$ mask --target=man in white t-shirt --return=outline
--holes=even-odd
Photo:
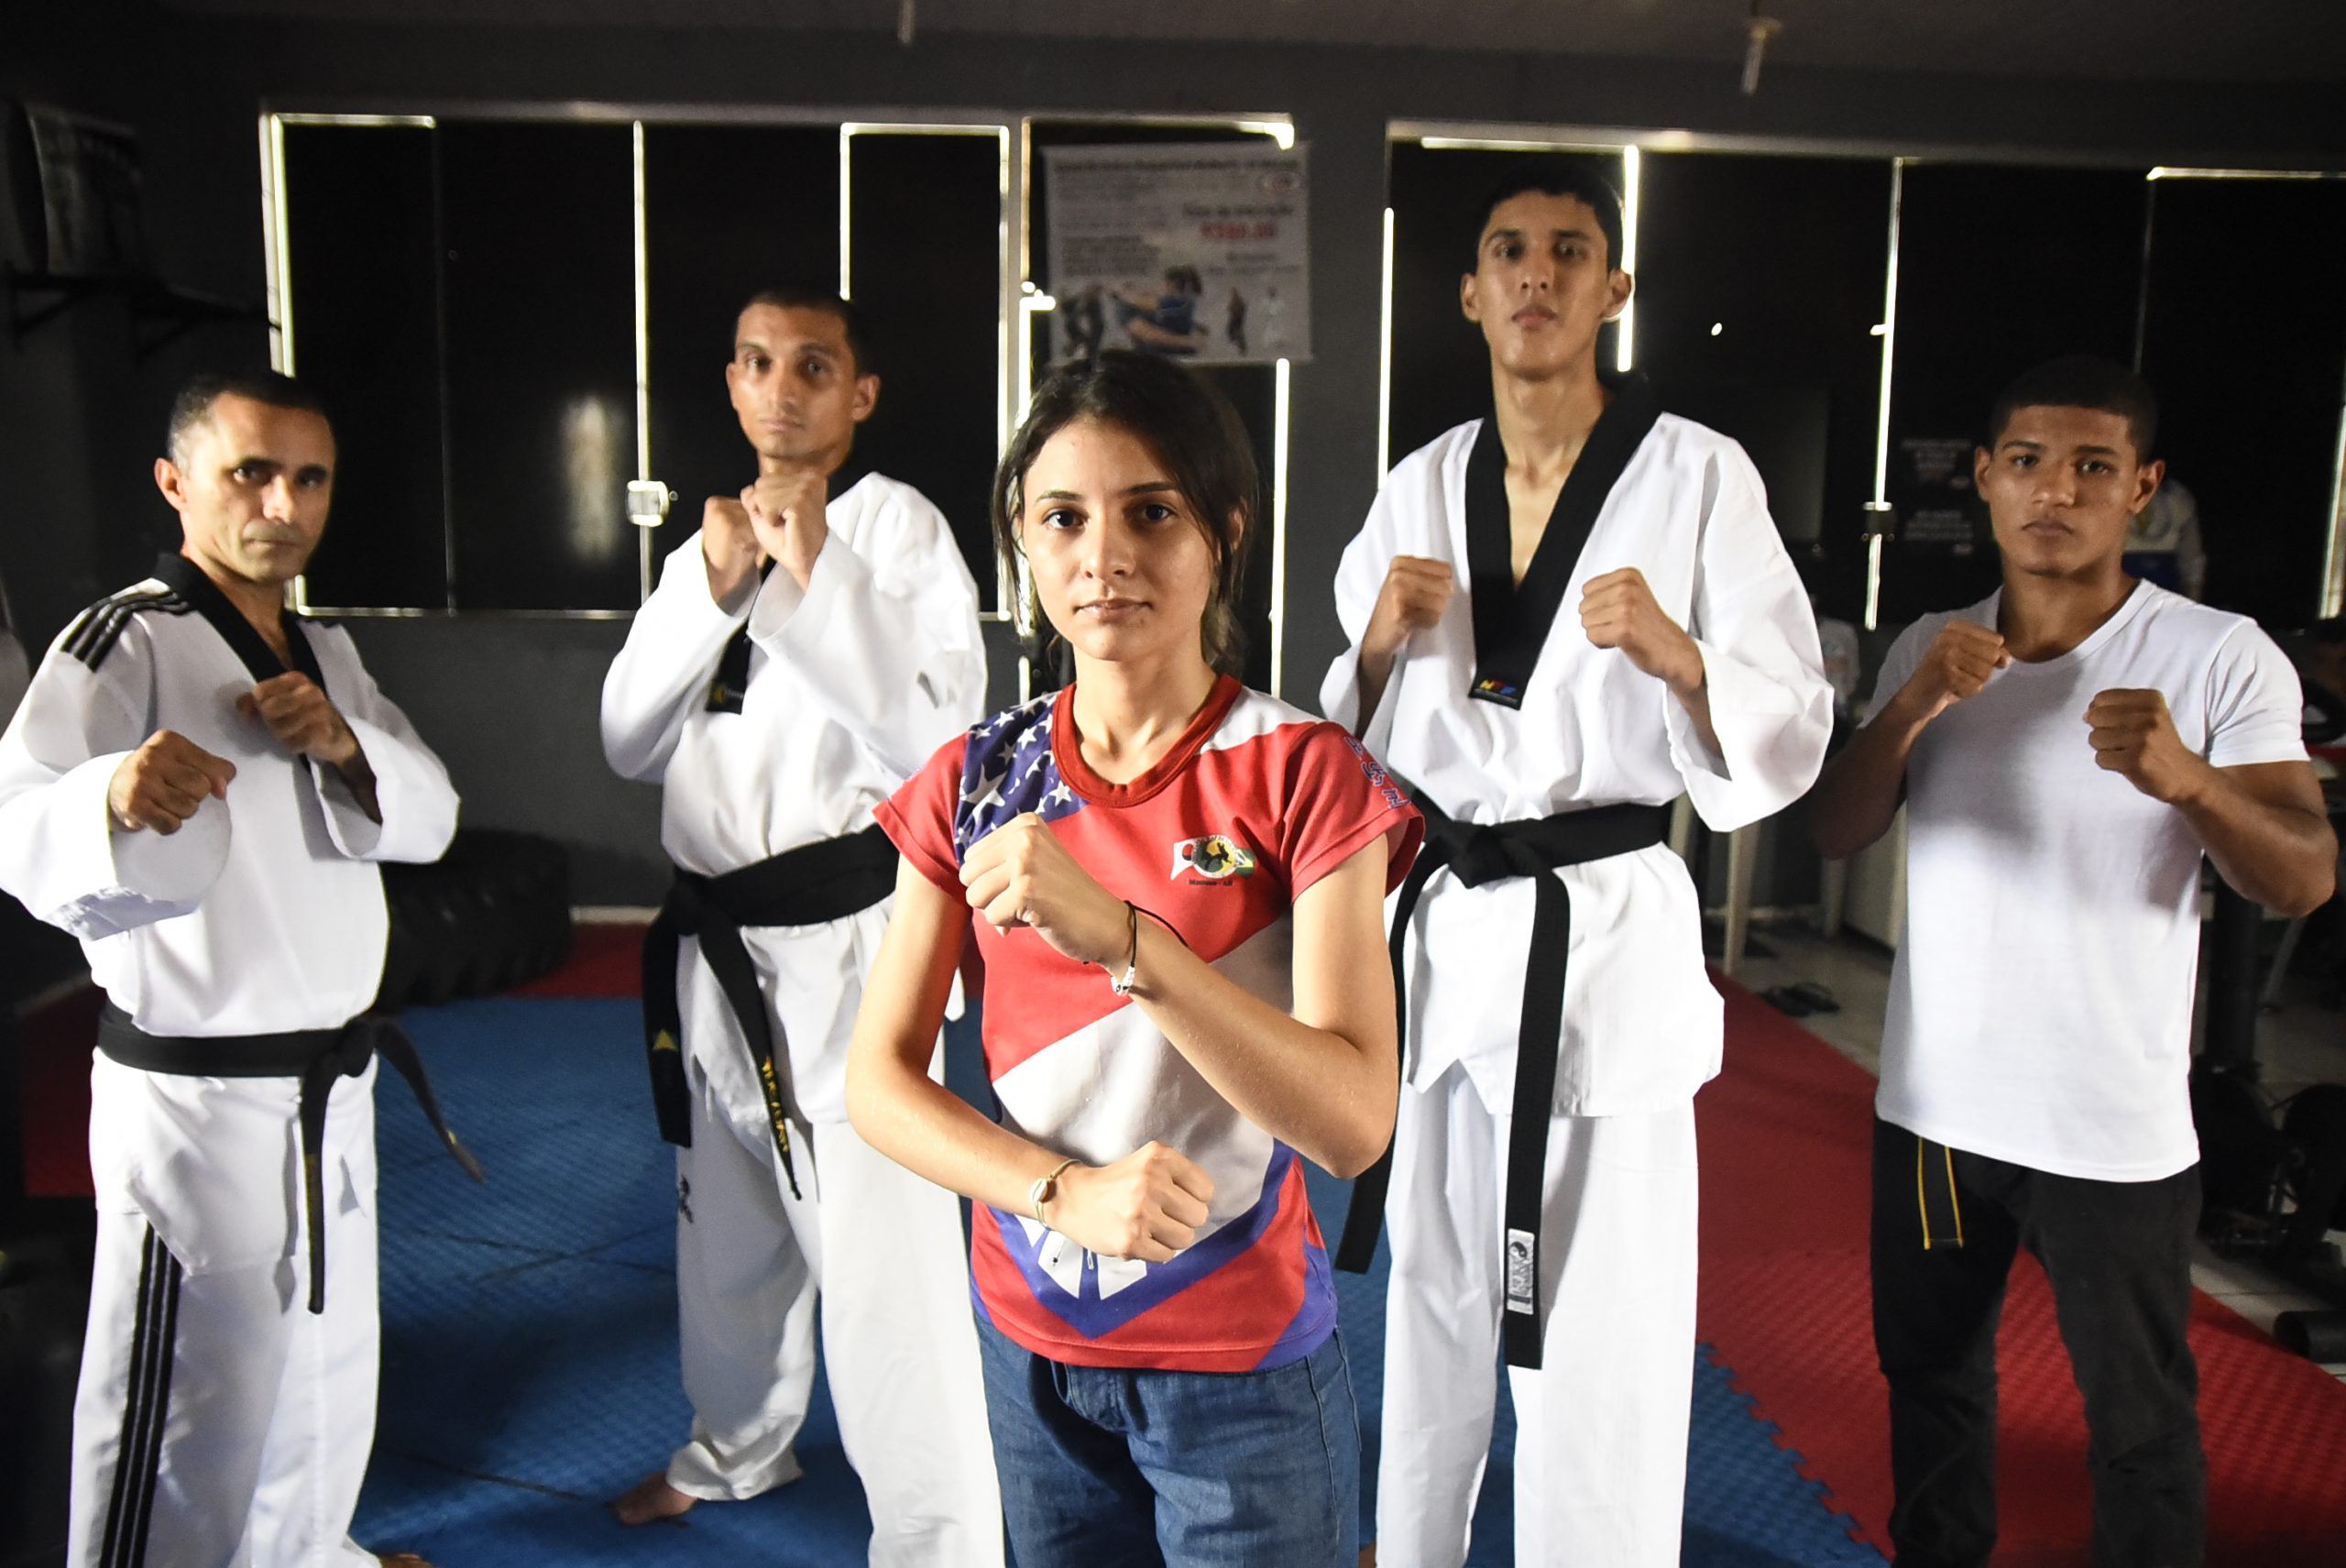
[[[2206,1470],[2196,1415],[2197,1372],[2187,1343],[2189,1245],[2199,1205],[2198,1152],[2187,1091],[2201,855],[2243,894],[2290,915],[2311,911],[2331,894],[2337,849],[2299,734],[2299,684],[2281,652],[2250,620],[2206,609],[2123,572],[2128,523],[2158,488],[2154,396],[2132,370],[2080,356],[2032,369],[2000,397],[1974,466],[2002,558],[2002,589],[1981,605],[1918,620],[1886,656],[1869,724],[1828,768],[1813,797],[1812,830],[1827,857],[1844,857],[1881,836],[1903,799],[1910,813],[1906,934],[1893,970],[1875,1128],[1871,1251],[1876,1343],[1889,1386],[1895,1505],[1889,1526],[1901,1568],[1986,1564],[1994,1545],[1995,1332],[2009,1266],[2022,1245],[2045,1265],[2088,1420],[2097,1568],[2171,1568],[2202,1562]]]

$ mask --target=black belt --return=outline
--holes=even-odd
[[[654,1105],[663,1138],[680,1146],[690,1146],[691,1137],[676,974],[682,938],[692,936],[740,1026],[764,1095],[775,1144],[793,1197],[800,1197],[791,1152],[787,1101],[765,1000],[742,931],[745,927],[822,925],[864,910],[886,898],[893,889],[898,854],[877,825],[855,833],[807,844],[713,878],[678,870],[667,899],[645,936],[642,962],[644,1025]]]
[[[1404,959],[1409,926],[1426,883],[1444,865],[1467,888],[1519,876],[1533,880],[1535,910],[1529,943],[1504,1199],[1506,1306],[1502,1337],[1508,1364],[1531,1369],[1541,1365],[1538,1253],[1547,1148],[1561,1036],[1571,912],[1569,894],[1553,869],[1613,858],[1666,841],[1670,807],[1623,804],[1488,826],[1460,825],[1421,798],[1417,802],[1427,821],[1427,840],[1398,894],[1388,938],[1401,1053],[1407,1058],[1408,1006]],[[1337,1255],[1338,1267],[1360,1273],[1370,1267],[1382,1223],[1393,1157],[1390,1147],[1356,1182]]]
[[[112,1060],[130,1069],[170,1075],[223,1078],[295,1078],[300,1083],[298,1111],[310,1256],[309,1311],[322,1313],[325,1297],[325,1243],[323,1141],[331,1091],[336,1078],[358,1078],[378,1054],[390,1061],[409,1084],[428,1122],[467,1175],[477,1181],[484,1179],[480,1164],[447,1125],[413,1044],[392,1018],[364,1014],[338,1028],[246,1036],[155,1036],[138,1028],[126,1014],[109,1002],[101,1012],[97,1046]]]

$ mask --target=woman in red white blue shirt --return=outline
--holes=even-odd
[[[1177,364],[1113,352],[1046,382],[1000,467],[992,507],[997,544],[1025,566],[1042,618],[1073,654],[1073,685],[989,719],[946,747],[876,815],[904,856],[891,922],[867,991],[848,1073],[849,1112],[865,1139],[915,1171],[975,1201],[972,1266],[993,1439],[1013,1546],[1022,1568],[1246,1563],[1354,1568],[1359,1436],[1325,1247],[1306,1198],[1301,1159],[1350,1177],[1382,1153],[1394,1124],[1398,1063],[1381,906],[1415,856],[1423,824],[1398,789],[1345,731],[1244,686],[1229,674],[1242,543],[1258,514],[1259,482],[1245,436],[1228,403]],[[929,1077],[933,1040],[971,930],[985,968],[983,1040],[1002,1119],[989,1122]]]

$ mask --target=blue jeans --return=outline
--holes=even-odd
[[[1334,1333],[1310,1356],[1265,1372],[1199,1373],[1071,1366],[1035,1355],[981,1321],[979,1325],[990,1422],[1010,1538],[1017,1568],[1356,1568],[1360,1434],[1346,1359]]]

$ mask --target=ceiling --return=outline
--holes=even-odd
[[[1783,25],[1768,48],[1769,66],[2143,80],[2346,82],[2346,5],[2338,0],[1762,0],[1763,10]],[[1642,58],[1736,65],[1743,57],[1749,0],[914,0],[919,42],[958,34],[1197,42],[1316,43]],[[287,19],[558,27],[637,26],[894,31],[901,0],[162,0],[182,13]]]

